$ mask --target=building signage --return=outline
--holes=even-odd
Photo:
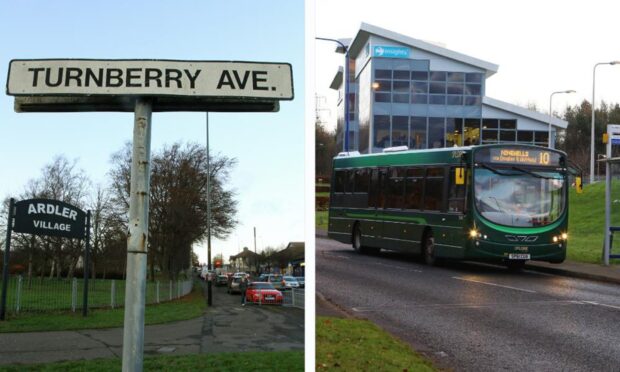
[[[85,235],[86,217],[86,213],[78,208],[69,204],[57,200],[41,199],[31,199],[15,202],[15,224],[13,229],[15,232],[42,235],[83,239]]]
[[[410,58],[410,48],[406,47],[390,46],[373,46],[372,51],[373,49],[373,57],[394,58]]]
[[[7,94],[17,96],[170,96],[241,98],[284,100],[293,99],[292,66],[287,63],[204,61],[148,60],[99,60],[77,59],[43,59],[39,60],[14,60],[10,62],[7,84]]]

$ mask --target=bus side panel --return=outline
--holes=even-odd
[[[421,231],[420,224],[417,217],[414,217],[410,211],[389,211],[384,213],[384,235],[385,239],[383,248],[391,250],[413,253],[420,253],[420,243],[419,245]]]
[[[466,235],[464,227],[464,216],[450,213],[446,214],[442,214],[439,221],[436,222],[441,227],[436,227],[435,236],[435,242],[438,256],[443,257],[457,259],[462,259],[465,257]]]
[[[328,237],[343,243],[350,244],[351,242],[351,221],[346,215],[345,209],[341,208],[330,208],[329,215],[328,233]]]

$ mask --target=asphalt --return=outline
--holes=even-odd
[[[165,354],[174,355],[205,353],[259,351],[304,350],[304,309],[275,306],[241,305],[240,295],[228,295],[224,287],[214,287],[213,307],[207,307],[203,316],[194,319],[158,325],[145,326],[144,349],[145,356]],[[62,361],[104,358],[122,358],[122,348],[123,328],[118,328],[105,329],[49,332],[0,333],[0,365],[46,363]]]
[[[555,264],[531,261],[527,262],[525,269],[557,275],[578,278],[586,279],[609,283],[620,284],[620,265],[613,265],[607,266],[600,264],[596,264],[576,262],[567,260],[560,264]],[[318,315],[327,316],[348,316],[347,310],[342,308],[337,305],[330,302],[318,295],[316,302],[316,311]],[[327,238],[327,231],[316,228],[316,237]],[[316,288],[319,293],[321,288]]]

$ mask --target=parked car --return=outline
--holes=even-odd
[[[268,282],[254,282],[249,284],[246,293],[246,302],[261,304],[277,304],[281,305],[283,300],[283,296],[281,292],[274,288],[272,284]]]
[[[230,294],[236,293],[240,293],[240,285],[242,278],[243,277],[233,277],[228,283],[228,288],[227,292]]]
[[[228,285],[228,277],[225,275],[219,274],[221,275],[217,275],[217,277],[215,283],[216,286],[224,286]]]
[[[300,287],[300,285],[296,279],[292,276],[284,276],[283,279],[285,288],[287,289],[298,288]]]
[[[300,288],[304,288],[305,286],[305,277],[300,276],[296,276],[295,278],[298,282],[300,286]]]
[[[275,289],[282,290],[286,288],[285,285],[284,280],[282,275],[276,274],[269,274],[267,278],[267,282],[271,283],[275,288]]]

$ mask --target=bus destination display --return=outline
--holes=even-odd
[[[522,165],[545,166],[559,166],[560,160],[560,154],[555,152],[535,149],[505,148],[492,148],[485,151],[479,151],[476,157],[477,161],[499,164],[515,164]]]

